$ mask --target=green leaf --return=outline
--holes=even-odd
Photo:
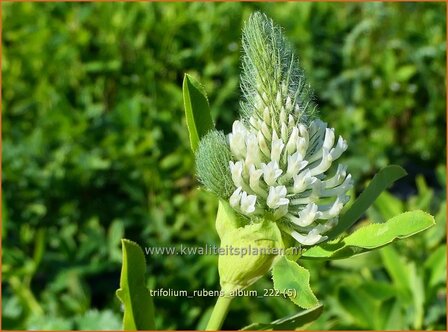
[[[410,280],[411,269],[393,246],[389,246],[380,250],[380,254],[385,268],[389,275],[395,288],[396,288],[398,297],[402,303],[412,304],[412,293],[411,289],[413,286]]]
[[[191,149],[195,152],[199,144],[201,137],[214,128],[214,125],[211,116],[208,100],[204,89],[201,84],[189,75],[185,73],[183,84],[183,95],[186,119],[190,139]]]
[[[120,282],[120,289],[117,290],[116,295],[124,305],[123,330],[151,330],[155,329],[154,316],[154,306],[148,290],[145,285],[145,274],[146,266],[144,254],[140,247],[136,243],[123,238],[122,243],[123,259]]]
[[[362,284],[362,286],[363,290],[371,297],[376,300],[381,302],[382,301],[388,300],[388,299],[396,297],[396,288],[388,282],[380,281],[367,281]]]
[[[383,326],[382,330],[398,330],[403,329],[403,326],[406,326],[405,318],[404,317],[401,303],[397,300],[395,301],[385,302],[381,308],[381,312],[385,317]]]
[[[119,262],[121,258],[120,245],[121,239],[123,236],[124,232],[124,228],[122,220],[117,219],[113,221],[108,230],[108,250],[109,256],[112,261],[116,261]]]
[[[373,203],[381,193],[396,181],[407,174],[403,168],[395,165],[390,165],[380,170],[374,177],[368,186],[355,201],[350,208],[340,218],[337,226],[327,234],[329,239],[333,239],[353,225]]]
[[[397,71],[395,75],[397,79],[399,82],[403,82],[407,81],[416,73],[417,69],[414,65],[406,65],[401,67],[397,70]]]
[[[421,330],[423,325],[424,315],[425,307],[424,309],[425,295],[425,289],[423,280],[422,276],[419,272],[416,267],[415,262],[408,263],[408,269],[410,272],[409,276],[410,282],[410,288],[412,295],[414,308],[413,317],[413,328],[417,330]]]
[[[355,323],[362,328],[366,329],[370,327],[374,327],[375,323],[376,313],[374,300],[365,293],[363,289],[357,288],[352,288],[354,287],[349,285],[346,287],[340,287],[338,294],[338,300],[342,307]]]
[[[434,287],[438,284],[444,283],[446,279],[446,245],[441,245],[429,256],[424,265],[425,269],[429,272],[428,287]]]
[[[305,309],[309,309],[318,305],[318,301],[311,289],[309,281],[310,279],[310,275],[308,270],[302,267],[295,262],[291,261],[284,256],[282,256],[274,264],[272,272],[275,289],[289,296],[292,302]]]
[[[423,236],[427,248],[431,248],[439,246],[441,242],[445,242],[447,222],[447,212],[446,214],[447,209],[446,202],[442,202],[440,206],[438,211],[435,216],[436,226],[427,231]]]
[[[321,305],[316,306],[316,307],[276,320],[270,323],[254,323],[247,326],[241,330],[294,330],[300,327],[317,319],[321,314],[323,310],[323,306]]]
[[[401,239],[406,238],[427,229],[435,224],[434,217],[422,211],[419,210],[415,211],[406,212],[388,220],[387,222],[379,224],[370,224],[360,228],[348,236],[340,240],[336,240],[324,243],[318,246],[315,246],[302,253],[302,258],[315,259],[341,259],[382,247],[392,242],[397,239]]]

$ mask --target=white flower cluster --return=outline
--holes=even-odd
[[[352,185],[351,175],[347,174],[345,166],[338,165],[335,174],[331,176],[325,173],[347,148],[346,141],[341,137],[335,142],[334,128],[327,128],[326,124],[319,120],[313,120],[308,126],[298,121],[300,112],[298,104],[295,107],[290,97],[283,98],[279,92],[273,105],[266,106],[260,97],[257,109],[247,121],[234,121],[232,133],[227,136],[232,159],[229,163],[232,179],[236,188],[229,200],[232,207],[239,212],[247,216],[264,216],[268,214],[277,221],[286,221],[290,234],[302,245],[313,245],[326,239],[323,234],[336,225],[340,211],[349,198],[346,194]]]

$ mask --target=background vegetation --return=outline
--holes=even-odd
[[[325,306],[325,313],[309,329],[445,329],[446,313],[445,176],[445,89],[445,3],[289,3],[285,4],[265,3],[159,3],[3,3],[2,73],[3,81],[2,320],[4,329],[120,329],[121,311],[114,292],[118,287],[121,258],[119,238],[130,238],[145,246],[219,244],[213,226],[216,203],[213,197],[197,189],[182,106],[181,81],[186,71],[205,84],[218,129],[228,130],[238,113],[241,25],[251,12],[259,8],[284,27],[316,92],[321,116],[350,142],[345,161],[356,179],[358,192],[378,169],[390,163],[403,165],[411,174],[381,198],[366,216],[377,223],[405,209],[423,208],[435,215],[439,225],[424,234],[387,249],[348,260],[309,264],[312,287]],[[217,256],[151,256],[147,258],[150,287],[180,289],[218,289]],[[204,329],[203,310],[210,311],[215,299],[208,297],[187,298],[155,297],[158,328]],[[255,321],[269,322],[298,310],[285,298],[240,298],[234,303],[224,328],[235,329]],[[269,285],[267,277],[252,288],[261,290]]]

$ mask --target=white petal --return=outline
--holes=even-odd
[[[323,153],[322,158],[320,164],[315,167],[312,169],[310,171],[312,176],[317,175],[323,173],[328,170],[331,166],[333,160],[331,155],[328,150],[324,149],[323,148]]]
[[[293,126],[292,130],[286,145],[286,150],[288,154],[292,154],[294,153],[296,149],[296,145],[298,138],[299,131],[297,127]]]
[[[309,234],[305,235],[303,235],[295,231],[294,231],[290,233],[297,241],[303,245],[311,246],[319,242],[322,238],[323,237],[319,234],[313,233],[310,232]]]
[[[321,195],[324,197],[338,196],[346,193],[353,185],[352,179],[351,178],[351,174],[348,174],[343,183],[338,186],[328,189],[326,189],[322,188]]]
[[[277,178],[281,175],[283,171],[280,169],[277,161],[271,161],[271,162],[266,165],[267,164],[261,164],[263,172],[263,177],[266,183],[270,186],[274,185],[276,182]]]
[[[299,152],[295,152],[292,156],[288,156],[288,161],[287,172],[286,174],[288,179],[299,173],[299,171],[303,169],[308,163],[307,161],[303,161],[303,157]]]
[[[297,152],[298,152],[304,156],[305,156],[308,148],[308,141],[303,137],[298,137],[296,141],[296,148]]]
[[[293,130],[294,127],[296,127],[295,125],[295,121],[294,117],[290,114],[288,117],[288,128],[290,131]]]
[[[241,197],[241,193],[242,189],[241,187],[238,187],[234,192],[229,199],[229,202],[231,206],[235,208],[239,205]]]
[[[334,128],[326,128],[325,131],[325,137],[323,145],[323,148],[329,150],[333,147],[334,143],[335,136],[334,132]]]
[[[233,122],[232,128],[232,132],[228,136],[229,141],[230,149],[233,155],[238,158],[242,158],[245,156],[246,152],[245,140],[247,135],[247,130],[241,121],[237,120]]]
[[[286,194],[287,194],[287,190],[285,186],[280,186],[274,187],[270,186],[269,193],[267,199],[267,204],[270,208],[275,209],[283,205],[287,205],[289,203],[289,199],[285,198]]]
[[[347,148],[348,146],[347,142],[340,136],[337,143],[336,147],[332,149],[330,153],[331,155],[333,160],[334,160],[338,159]]]
[[[250,214],[254,212],[255,210],[256,196],[254,195],[247,195],[247,193],[245,192],[243,192],[241,198],[241,211],[246,214]]]
[[[318,215],[318,211],[317,213],[318,208],[316,204],[314,203],[309,203],[303,210],[299,212],[299,216],[298,218],[292,215],[288,215],[289,219],[295,224],[301,227],[306,227],[312,224],[316,219]]]
[[[341,184],[345,178],[346,176],[346,171],[347,169],[345,165],[339,164],[335,175],[331,178],[327,180],[324,181],[325,187],[328,188],[332,188]]]
[[[328,210],[320,212],[319,213],[319,218],[322,219],[329,219],[338,216],[344,205],[341,201],[340,198],[341,197],[337,197],[335,201]]]
[[[235,164],[233,161],[229,161],[229,163],[232,179],[235,185],[235,186],[239,187],[243,185],[242,170],[243,172],[243,165],[242,161],[237,161]]]
[[[271,153],[271,160],[279,162],[278,161],[280,160],[280,156],[284,146],[282,139],[274,139],[276,140],[272,140]]]
[[[309,141],[309,133],[307,129],[304,125],[300,123],[298,126],[299,130],[300,136],[306,139],[306,141]]]
[[[247,165],[253,164],[258,165],[260,162],[260,154],[258,142],[258,139],[255,133],[250,133],[246,138],[246,148],[247,146],[246,163]]]
[[[282,196],[286,196],[287,192],[287,190],[285,186],[277,186],[275,189],[278,194],[278,195]]]
[[[294,181],[293,190],[294,193],[299,193],[305,191],[312,184],[317,180],[315,177],[312,177],[309,169],[307,169],[296,175],[293,176]]]
[[[260,178],[263,173],[263,171],[259,169],[256,169],[254,165],[251,165],[251,166],[249,170],[249,185],[252,190],[259,195],[264,198],[266,197],[266,191],[261,188],[260,183]]]

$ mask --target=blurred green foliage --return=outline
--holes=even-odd
[[[411,174],[380,199],[367,216],[377,223],[406,209],[423,208],[437,216],[438,227],[394,247],[353,259],[327,263],[306,263],[311,271],[311,285],[325,306],[324,314],[308,328],[323,329],[445,329],[446,296],[445,197],[445,19],[445,3],[218,3],[3,3],[2,71],[3,83],[3,184],[2,319],[4,329],[116,329],[121,327],[120,306],[113,293],[118,286],[121,259],[120,239],[125,236],[145,246],[218,244],[218,238],[213,227],[216,205],[214,197],[197,189],[183,110],[181,84],[185,71],[200,80],[208,91],[212,114],[219,129],[228,130],[238,113],[241,25],[251,12],[260,8],[282,26],[297,51],[320,106],[320,115],[350,142],[346,160],[360,190],[376,170],[390,163],[402,164]],[[148,256],[149,287],[181,289],[218,289],[217,257],[209,256]],[[204,328],[203,312],[211,309],[215,299],[205,297],[189,298],[155,297],[157,327],[169,329]],[[237,298],[224,328],[235,329],[256,321],[267,322],[295,312],[294,305],[282,298]],[[254,288],[269,287],[268,280],[261,280]]]

